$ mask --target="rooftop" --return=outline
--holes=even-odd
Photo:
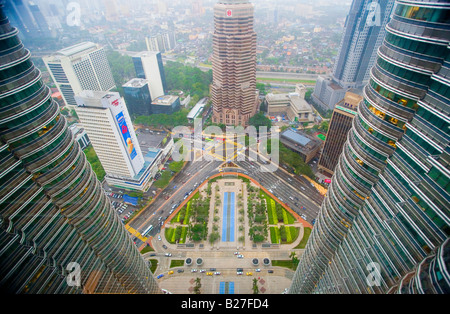
[[[132,56],[135,57],[139,57],[137,58],[145,57],[149,57],[154,56],[158,54],[160,54],[160,52],[158,51],[141,51],[143,52],[136,53],[136,54]]]
[[[154,99],[152,102],[153,105],[172,106],[172,104],[180,97],[176,96],[170,95],[164,95],[166,96],[161,96]]]
[[[288,129],[281,135],[292,141],[302,146],[305,146],[311,142],[311,140],[305,136],[293,131],[292,129]]]
[[[60,50],[56,53],[66,56],[72,56],[79,53],[93,48],[97,48],[97,46],[95,43],[89,42],[83,42]]]
[[[189,113],[187,116],[188,119],[195,119],[202,111],[206,105],[207,100],[208,99],[204,98],[203,99],[199,101]]]
[[[140,88],[148,84],[148,81],[145,79],[138,78],[134,78],[132,79],[123,85],[123,87],[129,87]]]

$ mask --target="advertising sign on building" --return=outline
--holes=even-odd
[[[132,141],[130,133],[124,117],[123,112],[121,112],[115,116],[119,127],[128,153],[132,161],[137,155],[136,150]]]

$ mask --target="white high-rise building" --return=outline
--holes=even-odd
[[[133,60],[136,72],[138,78],[145,79],[148,81],[149,85],[150,93],[153,99],[165,95],[165,91],[167,90],[166,81],[161,53],[159,52],[144,51],[140,53],[133,57]]]
[[[85,42],[60,50],[56,54],[42,58],[66,105],[72,106],[76,106],[75,95],[80,93],[84,90],[101,91],[109,91],[116,87],[114,81],[110,67],[104,49],[97,45],[91,42]]]
[[[77,103],[76,112],[91,142],[96,153],[108,176],[113,176],[127,178],[133,178],[141,171],[144,166],[145,161],[138,142],[125,102],[118,92],[114,92],[84,91],[74,97]]]

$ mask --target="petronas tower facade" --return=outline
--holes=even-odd
[[[326,197],[323,203],[316,223],[293,280],[289,293],[450,293],[449,263],[450,205],[450,3],[444,0],[426,1],[397,0],[392,18],[386,27],[386,36],[378,52],[378,58],[370,73],[370,80],[364,91],[364,99],[360,104]]]
[[[148,264],[141,256],[108,200],[78,143],[74,140],[65,118],[61,115],[59,105],[52,100],[50,90],[42,81],[40,72],[30,60],[31,54],[18,39],[18,30],[11,26],[0,5],[0,290],[10,293],[156,293],[160,291],[150,271]]]

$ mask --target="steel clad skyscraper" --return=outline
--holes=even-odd
[[[30,60],[31,54],[18,39],[18,30],[10,25],[0,5],[0,214],[0,290],[13,293],[158,293],[159,289],[150,271],[149,266],[141,256],[111,205],[85,156],[68,128],[66,119],[61,115],[58,104],[52,100],[49,88],[43,84],[40,72]]]
[[[359,107],[327,195],[323,203],[316,223],[293,280],[289,293],[450,293],[449,255],[450,214],[450,3],[444,0],[426,1],[398,0],[392,20],[386,25],[386,36],[377,53],[376,65],[370,70],[370,82],[364,89],[364,98]]]
[[[247,0],[219,0],[214,7],[214,20],[215,28],[213,38],[213,54],[212,58],[213,74],[213,81],[211,89],[213,108],[213,122],[228,125],[246,125],[250,117],[257,113],[258,95],[256,88],[256,34],[253,29],[254,21],[254,5]]]
[[[369,79],[370,69],[374,64],[377,56],[376,53],[382,42],[385,35],[385,27],[390,17],[394,4],[394,0],[353,0],[350,10],[345,22],[343,36],[341,40],[338,54],[334,64],[332,78],[318,77],[312,98],[315,103],[327,110],[333,110],[335,105],[344,98],[346,92],[350,89],[354,88],[359,89],[366,85]]]

